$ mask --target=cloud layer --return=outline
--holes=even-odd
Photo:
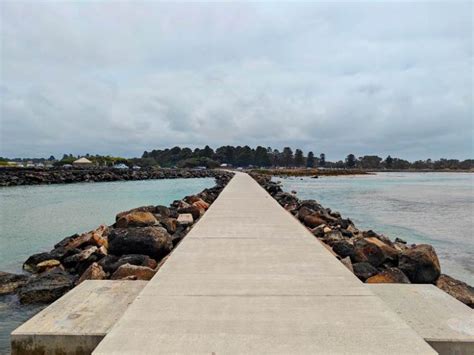
[[[326,153],[329,159],[340,159],[349,153],[391,155],[412,159],[449,157],[473,158],[473,24],[471,3],[340,3],[334,4],[230,3],[86,2],[4,2],[1,6],[1,156],[47,156],[64,152],[77,154],[94,153],[135,156],[146,150],[176,145],[196,146],[225,144],[282,147],[286,145]]]

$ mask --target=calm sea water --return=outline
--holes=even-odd
[[[371,229],[392,238],[399,237],[410,243],[427,243],[435,246],[443,272],[473,285],[474,281],[474,174],[464,173],[379,173],[375,175],[343,177],[299,178],[274,179],[281,182],[285,191],[296,190],[298,198],[318,200],[323,206],[340,212],[344,216],[352,219],[358,228]]]
[[[209,178],[201,179],[183,179],[71,184],[67,185],[49,185],[0,188],[0,271],[21,272],[21,265],[30,254],[50,250],[58,241],[67,236],[96,228],[99,224],[113,224],[117,212],[145,205],[167,205],[174,200],[203,190],[214,185],[214,179]],[[19,306],[14,296],[0,297],[0,354],[9,353],[9,335],[11,331],[42,308],[38,306]]]

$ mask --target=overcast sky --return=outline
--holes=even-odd
[[[0,156],[23,157],[93,153],[138,157],[145,150],[175,146],[261,145],[281,148],[287,145],[326,154],[329,159],[342,159],[349,153],[399,156],[410,160],[442,157],[473,158],[473,11],[471,2],[367,3],[220,3],[96,2],[1,2],[1,139]]]

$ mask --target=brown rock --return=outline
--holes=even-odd
[[[192,203],[192,205],[197,207],[205,211],[206,210],[208,209],[210,205],[208,203],[201,199],[198,200]]]
[[[308,215],[303,218],[303,221],[305,225],[311,228],[314,228],[318,226],[326,223],[325,220],[321,219],[318,215],[314,214],[310,215]]]
[[[112,276],[111,279],[116,280],[131,277],[136,277],[137,280],[149,280],[155,275],[155,270],[148,267],[128,264],[124,264],[118,268]]]
[[[196,220],[200,217],[203,212],[199,207],[193,205],[189,205],[191,206],[180,208],[178,209],[178,213],[181,214],[186,214],[188,213],[192,215],[194,220]]]
[[[159,223],[165,227],[168,232],[168,233],[172,234],[176,232],[177,226],[177,221],[175,218],[167,217],[163,217],[159,216],[158,219]]]
[[[29,276],[21,274],[13,274],[4,272],[0,272],[0,295],[4,295],[8,294],[13,293],[20,287],[24,285],[28,280]]]
[[[436,286],[458,300],[472,308],[474,308],[474,287],[471,286],[461,281],[444,274],[441,274],[436,282]]]
[[[100,225],[96,230],[92,231],[92,239],[97,247],[103,247],[108,248],[108,241],[107,239],[108,227],[104,225]]]
[[[131,213],[136,212],[147,212],[154,213],[157,211],[157,207],[153,206],[143,206],[141,207],[135,208],[130,210],[121,212],[116,215],[116,221],[117,221],[122,217]]]
[[[435,283],[441,272],[439,261],[434,249],[431,245],[421,244],[405,250],[401,255],[400,254],[398,267],[406,274],[412,283]]]
[[[78,281],[77,284],[79,284],[84,281],[87,280],[101,280],[106,278],[106,274],[102,268],[98,263],[95,262],[91,264],[81,276]]]
[[[397,250],[378,239],[369,237],[370,238],[359,238],[354,241],[355,251],[355,255],[352,259],[356,262],[362,262],[366,261],[376,267],[380,266],[382,264],[387,261],[397,262],[396,261],[398,257],[398,252]]]
[[[140,227],[151,226],[157,224],[157,220],[153,214],[149,212],[132,212],[119,218],[116,224],[116,228]]]
[[[60,261],[55,259],[51,259],[49,260],[43,261],[37,264],[36,267],[36,272],[40,273],[52,268],[57,267],[61,265]]]
[[[371,277],[366,280],[366,283],[403,283],[407,284],[411,282],[409,280],[407,277],[400,269],[396,268],[387,268],[387,269],[383,271],[378,274]]]

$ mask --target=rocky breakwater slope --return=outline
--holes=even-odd
[[[56,244],[51,251],[32,255],[23,263],[23,269],[28,273],[18,275],[0,272],[0,295],[16,293],[20,302],[24,304],[37,303],[50,303],[83,281],[88,279],[99,280],[103,279],[122,280],[148,280],[152,278],[169,254],[185,236],[196,222],[205,212],[214,201],[233,175],[225,172],[218,172],[215,177],[216,185],[197,194],[175,201],[169,206],[144,206],[116,214],[116,223],[110,226],[103,225],[92,231],[67,237]]]
[[[284,192],[278,183],[272,182],[270,177],[256,174],[252,174],[253,178],[288,211],[309,229],[313,235],[321,241],[328,250],[362,281],[368,283],[410,283],[433,284],[472,308],[474,308],[474,288],[463,282],[441,273],[440,263],[434,248],[427,244],[410,245],[405,241],[397,238],[393,241],[383,235],[378,234],[372,230],[364,231],[359,230],[350,219],[342,218],[340,214],[322,206],[316,200],[300,200],[293,194]]]
[[[58,168],[53,169],[29,168],[0,168],[0,186],[36,185],[45,184],[59,184],[83,182],[105,182],[118,181],[139,180],[162,179],[187,178],[193,178],[216,177],[220,175],[219,171],[213,170],[173,169],[166,169],[150,168],[137,170],[129,169],[97,168],[74,168],[70,169]]]

